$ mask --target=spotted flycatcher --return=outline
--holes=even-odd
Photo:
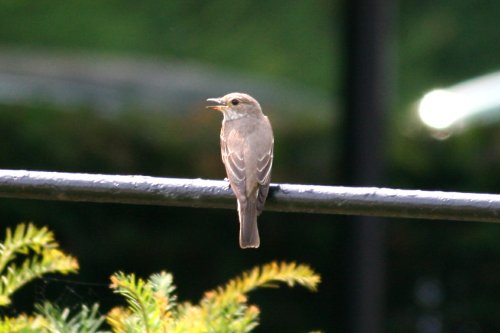
[[[231,93],[219,98],[211,98],[206,101],[217,103],[206,108],[223,112],[223,117],[220,137],[222,161],[223,161],[231,188],[237,198],[240,228],[240,248],[256,248],[260,246],[260,241],[257,224],[257,217],[262,211],[268,194],[272,168],[274,139],[272,128],[267,116],[263,114],[259,103],[251,96],[241,93]]]

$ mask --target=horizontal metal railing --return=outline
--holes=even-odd
[[[235,209],[235,199],[226,181],[195,179],[161,178],[156,177],[47,172],[16,170],[0,170],[0,197],[11,198],[89,202],[133,204]],[[500,222],[500,195],[435,191],[408,190],[370,187],[352,187],[282,184],[271,184],[270,194],[265,209],[271,211],[329,214],[361,215],[409,218],[457,220],[493,222]]]

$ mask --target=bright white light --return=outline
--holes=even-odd
[[[466,112],[467,107],[465,102],[461,96],[450,91],[438,89],[439,90],[434,90],[426,94],[421,100],[418,111],[421,119],[427,126],[437,129],[444,129],[450,127],[454,122],[463,117]]]
[[[460,120],[463,125],[465,118],[469,122],[480,119],[484,121],[496,121],[497,116],[500,112],[500,72],[485,75],[442,89],[433,90],[424,95],[420,102],[418,110],[419,115],[423,123],[432,128],[437,129],[448,129],[453,126]]]

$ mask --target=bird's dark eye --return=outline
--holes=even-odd
[[[232,99],[231,102],[232,105],[238,105],[239,104],[239,100],[237,99]]]

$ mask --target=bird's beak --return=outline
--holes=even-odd
[[[223,111],[226,107],[226,106],[221,98],[210,98],[206,100],[209,102],[213,102],[217,104],[218,105],[212,105],[205,107],[212,110]]]

